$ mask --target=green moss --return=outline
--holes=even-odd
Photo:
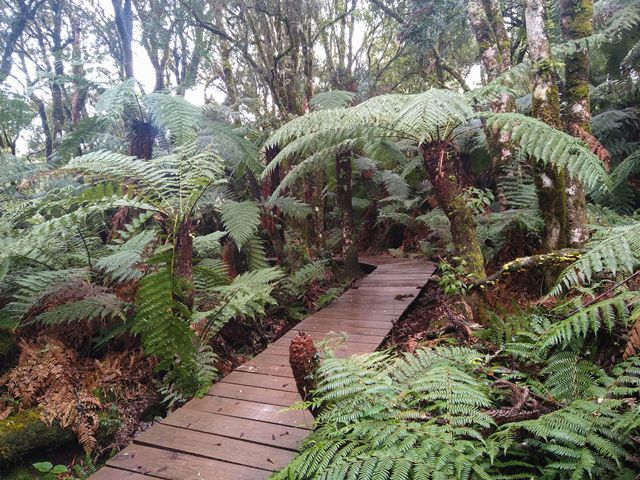
[[[99,421],[98,425],[98,429],[96,433],[96,439],[100,445],[108,445],[122,425],[122,423],[117,408],[113,408],[109,411],[105,412],[101,412],[98,416]]]
[[[41,420],[39,411],[35,409],[30,409],[15,414],[0,422],[0,469],[18,462],[31,452],[38,450],[46,450],[59,447],[73,441],[75,437],[72,431],[68,429],[63,429],[55,423],[49,427]]]

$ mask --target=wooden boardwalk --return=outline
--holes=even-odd
[[[360,281],[358,287],[349,290],[327,307],[308,317],[250,361],[242,365],[213,386],[204,397],[193,400],[135,438],[132,444],[107,462],[106,466],[92,476],[92,480],[147,480],[151,478],[171,480],[244,480],[265,479],[289,462],[312,427],[313,418],[308,411],[281,411],[300,399],[288,360],[288,347],[292,337],[302,330],[318,341],[326,337],[335,338],[334,331],[347,338],[336,347],[336,355],[342,357],[372,352],[380,345],[396,321],[410,305],[433,273],[434,264],[421,261],[386,257],[364,257],[360,261],[378,267]]]

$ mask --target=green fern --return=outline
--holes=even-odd
[[[555,346],[565,347],[585,339],[588,334],[597,335],[603,328],[610,332],[617,323],[625,323],[628,316],[629,304],[634,305],[640,302],[640,296],[637,292],[627,291],[618,294],[610,298],[604,299],[587,306],[579,305],[577,309],[564,319],[552,323],[541,335],[539,342],[540,348],[544,349]]]
[[[542,121],[516,113],[487,114],[487,123],[489,127],[494,128],[501,132],[508,132],[512,140],[528,155],[535,158],[544,163],[551,163],[557,170],[566,168],[570,175],[579,180],[590,190],[610,189],[611,182],[599,158],[592,153],[585,144],[579,140],[551,127]]]
[[[626,405],[624,398],[637,392],[640,387],[640,359],[634,357],[616,367],[610,375],[603,375],[596,379],[595,383],[589,390],[587,397],[576,400],[566,407],[533,420],[509,424],[504,427],[507,431],[523,430],[535,436],[525,439],[527,447],[535,449],[544,455],[545,463],[543,469],[543,478],[569,478],[577,480],[584,478],[617,478],[623,471],[623,461],[629,456],[629,451],[625,449],[630,443],[630,438],[620,438],[615,431]]]
[[[481,383],[469,374],[480,354],[468,349],[420,350],[416,356],[406,355],[393,359],[384,352],[345,360],[330,358],[324,361],[318,373],[317,404],[323,408],[318,420],[319,426],[306,442],[302,454],[274,478],[356,478],[360,479],[433,478],[487,479],[492,477],[488,450],[483,444],[479,430],[492,424],[491,419],[480,410],[489,407],[491,403]]]
[[[341,107],[345,107],[352,103],[355,96],[355,94],[351,92],[342,90],[330,90],[332,91],[321,92],[314,95],[310,101],[310,105],[313,110],[320,110],[337,108]]]
[[[579,259],[563,271],[551,292],[554,295],[558,295],[576,285],[590,283],[595,273],[608,272],[614,275],[625,274],[631,274],[640,263],[640,222],[626,220],[627,224],[611,227],[598,229],[586,246],[586,250]]]
[[[228,233],[234,241],[238,249],[242,249],[255,233],[260,221],[260,211],[258,207],[255,203],[250,201],[238,202],[229,201],[224,204],[222,208],[222,220]]]

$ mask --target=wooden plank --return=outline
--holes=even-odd
[[[343,340],[347,343],[360,343],[374,345],[373,350],[386,336],[386,334],[373,334],[369,335],[353,333],[349,330],[345,329],[331,332],[322,332],[310,331],[306,332],[314,341],[327,340],[339,341]],[[293,338],[299,333],[297,332],[290,332],[271,344],[272,345],[284,345],[288,346]]]
[[[272,471],[285,467],[295,455],[295,452],[236,439],[179,428],[161,424],[156,424],[154,428],[141,433],[135,440],[135,444],[168,449],[179,452],[246,466]],[[248,448],[252,454],[247,455]]]
[[[266,479],[271,475],[270,471],[250,467],[178,452],[141,445],[134,445],[128,447],[107,462],[107,467],[101,469],[98,473],[106,470],[107,476],[98,477],[96,473],[91,479],[100,480],[148,480],[153,477],[168,480],[249,480]],[[149,476],[132,472],[146,472]],[[133,476],[118,476],[127,473]],[[121,470],[109,467],[116,467]]]
[[[327,348],[333,352],[346,352],[352,354],[359,354],[370,353],[377,349],[377,345],[349,343],[348,342],[337,345],[328,345]],[[289,352],[289,345],[282,345],[280,346],[270,346],[269,351],[271,354],[279,356],[288,362]]]
[[[235,371],[251,373],[262,375],[275,376],[280,376],[285,379],[293,380],[293,374],[290,365],[282,366],[278,366],[266,365],[250,361],[238,367],[237,367]]]
[[[351,335],[358,334],[356,335],[381,336],[387,335],[391,326],[390,324],[386,324],[386,328],[379,328],[351,326],[342,324],[340,320],[337,319],[332,321],[328,321],[323,324],[316,322],[301,322],[294,327],[286,334],[279,338],[291,338],[295,336],[301,331],[308,333],[312,332],[325,334],[334,333],[347,332]]]
[[[178,409],[162,420],[162,424],[218,435],[229,437],[241,440],[269,445],[294,451],[298,449],[302,441],[309,434],[308,430],[252,420],[209,413],[187,409]]]
[[[188,401],[183,408],[205,412],[260,421],[301,428],[311,428],[313,423],[313,416],[307,411],[296,410],[292,411],[284,411],[282,406],[219,397],[209,396],[206,396]]]
[[[371,330],[375,332],[379,332],[383,331],[387,332],[392,328],[393,324],[391,321],[379,322],[371,322],[367,320],[353,320],[337,319],[333,317],[319,317],[311,318],[311,317],[304,320],[294,327],[292,330],[298,330],[308,328],[309,330],[320,331],[319,329],[327,328],[327,326],[335,326],[338,328],[350,331],[354,328],[364,330]]]
[[[102,468],[97,472],[92,475],[89,479],[92,480],[149,480],[153,478],[145,475],[129,471],[112,468],[107,466]]]
[[[269,346],[264,351],[252,359],[249,363],[255,365],[259,365],[281,367],[290,367],[288,360],[283,360],[279,355],[275,354],[269,350]]]
[[[327,307],[320,312],[306,318],[321,319],[331,319],[368,321],[373,327],[375,323],[390,323],[399,317],[399,314],[394,312],[385,312],[381,311],[374,313],[365,310],[361,308],[355,309],[340,308],[336,307]]]
[[[280,376],[239,371],[236,370],[224,377],[220,382],[241,385],[245,385],[256,386],[291,392],[297,392],[297,388],[294,381],[288,378],[284,378]]]
[[[274,405],[278,405],[284,407],[288,407],[301,400],[297,392],[292,392],[280,391],[262,387],[257,387],[242,385],[237,385],[229,383],[219,383],[214,384],[208,391],[207,395],[243,400]]]

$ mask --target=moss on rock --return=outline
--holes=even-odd
[[[12,415],[0,422],[0,469],[5,468],[10,465],[18,462],[33,451],[53,449],[74,441],[75,437],[71,430],[62,428],[55,423],[50,426],[44,423],[41,419],[39,410],[34,409],[28,409]]]

